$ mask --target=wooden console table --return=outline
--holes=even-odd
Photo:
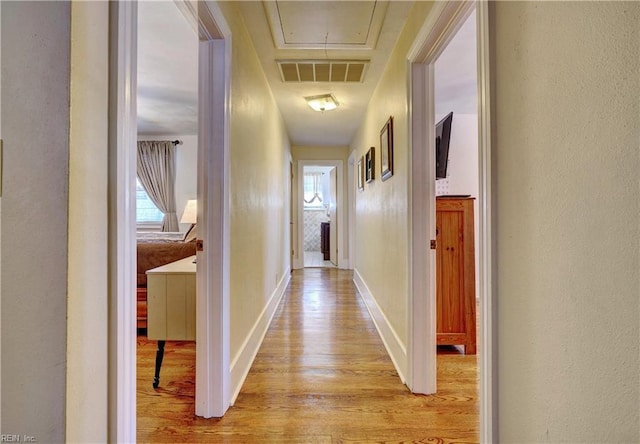
[[[147,337],[158,342],[153,388],[157,388],[159,384],[159,376],[164,354],[165,340],[179,340],[194,341],[196,337],[196,272],[195,255],[147,271]]]

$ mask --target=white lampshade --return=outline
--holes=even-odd
[[[180,223],[186,223],[195,224],[197,221],[197,200],[188,200],[183,213]]]

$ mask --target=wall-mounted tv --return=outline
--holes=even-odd
[[[447,169],[450,140],[453,112],[451,112],[436,124],[436,153],[435,157],[436,163],[436,179],[443,179],[447,177]]]

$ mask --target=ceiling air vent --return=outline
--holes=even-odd
[[[368,65],[369,61],[322,60],[318,61],[308,60],[297,60],[293,61],[277,60],[277,62],[283,82],[362,82]]]

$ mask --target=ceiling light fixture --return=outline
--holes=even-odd
[[[337,108],[339,104],[335,98],[332,94],[325,94],[316,96],[304,97],[310,107],[316,111],[328,111]]]

